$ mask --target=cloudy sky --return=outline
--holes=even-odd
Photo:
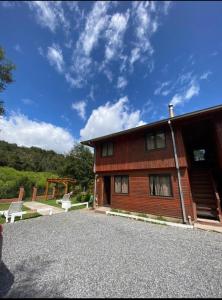
[[[8,56],[17,66],[14,76],[15,80],[0,97],[5,103],[7,111],[5,116],[0,119],[0,139],[26,146],[37,146],[63,153],[68,152],[75,141],[83,140],[166,118],[168,114],[167,106],[170,102],[174,104],[176,115],[222,103],[222,2],[117,2],[73,2],[65,1],[43,2],[39,1],[21,2],[0,2],[0,45],[4,47]]]

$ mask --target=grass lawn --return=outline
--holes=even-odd
[[[38,202],[49,205],[61,208],[61,204],[57,204],[56,201],[56,199],[51,199],[49,200],[38,200]],[[83,205],[79,206],[75,206],[69,209],[69,211],[74,210],[81,209],[86,207],[86,205]],[[76,199],[76,196],[75,196],[71,198],[70,199],[72,204],[80,203],[82,202],[78,202]]]
[[[36,202],[37,202],[53,206],[60,208],[61,208],[61,204],[57,204],[55,199],[51,199],[47,200],[36,200]]]
[[[61,204],[57,204],[56,201],[58,199],[51,199],[47,200],[38,200],[36,201],[44,204],[50,205],[61,208]],[[79,202],[76,200],[76,196],[72,197],[70,199],[73,205],[74,204]],[[59,199],[61,199],[60,197]]]
[[[35,212],[31,212],[31,210],[23,205],[22,210],[22,211],[26,211],[30,212],[30,213],[23,215],[23,220],[26,219],[32,218],[40,216],[41,215]],[[0,203],[0,211],[7,210],[9,208],[10,204],[11,203]],[[0,224],[4,224],[5,222],[5,217],[1,215],[0,216]],[[20,219],[20,217],[16,217],[15,220],[15,221],[19,221]]]

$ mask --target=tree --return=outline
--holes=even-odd
[[[12,73],[12,71],[16,68],[14,67],[16,66],[6,59],[4,50],[0,45],[0,92],[4,91],[6,87],[6,85],[13,82]],[[4,105],[3,101],[0,101],[0,115],[3,115],[5,110],[4,109]]]
[[[88,188],[92,181],[94,177],[93,170],[93,153],[86,147],[81,144],[76,144],[71,151],[66,157],[64,166],[61,170],[61,175],[64,176],[74,178],[78,181],[82,188]]]

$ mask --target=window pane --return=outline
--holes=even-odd
[[[117,193],[121,193],[121,177],[120,176],[116,176],[115,179],[115,192]]]
[[[107,144],[103,144],[102,147],[102,156],[107,156]]]
[[[164,148],[165,146],[165,134],[163,133],[157,133],[156,136],[156,147],[159,148]]]
[[[147,140],[146,138],[147,142],[147,149],[150,150],[155,149],[155,136],[153,134],[149,134],[148,136],[147,134]]]
[[[154,176],[150,176],[149,178],[150,186],[150,193],[151,195],[155,195],[154,186],[155,186],[154,179],[155,177]]]
[[[198,150],[194,150],[193,153],[194,157],[194,161],[202,161],[206,160],[205,157],[205,153],[206,153],[205,149],[200,149]]]
[[[170,176],[162,176],[161,178],[162,194],[164,196],[172,196],[171,184],[171,180]]]
[[[111,143],[108,143],[108,156],[114,155],[113,154],[113,143],[109,142]]]
[[[149,177],[150,183],[150,195],[155,196],[163,196],[167,197],[172,196],[171,181],[171,177],[168,175],[163,175],[165,176],[159,175],[152,175]]]
[[[128,193],[128,176],[123,176],[122,179],[122,193]]]

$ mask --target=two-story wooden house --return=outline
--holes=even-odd
[[[95,193],[98,206],[108,206],[112,208],[129,211],[140,212],[152,215],[169,217],[179,219],[186,223],[190,220],[194,221],[198,219],[210,219],[222,222],[220,197],[222,193],[222,105],[178,116],[173,116],[173,110],[170,106],[171,114],[169,118],[156,122],[104,136],[81,142],[94,148],[96,183]]]

